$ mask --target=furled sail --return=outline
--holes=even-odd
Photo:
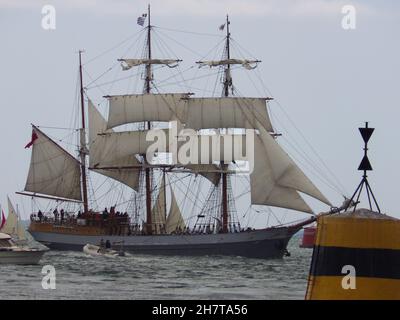
[[[122,69],[125,71],[130,69],[133,67],[141,65],[156,64],[166,65],[171,68],[178,66],[178,63],[183,60],[175,59],[119,59],[117,60],[121,62]]]
[[[107,122],[89,99],[88,107],[89,109],[89,162],[91,170],[116,180],[130,187],[135,190],[138,190],[139,184],[139,171],[135,169],[127,169],[125,167],[141,165],[140,163],[133,154],[126,155],[119,157],[113,157],[114,150],[112,148],[109,144],[105,143],[103,134],[113,133],[113,130],[107,130]],[[97,166],[106,167],[116,167],[113,169],[96,169]],[[125,169],[118,169],[118,167],[124,167]]]
[[[186,227],[185,223],[178,205],[173,191],[171,186],[170,191],[171,189],[171,205],[169,213],[167,218],[166,223],[165,229],[167,234],[170,234],[177,231],[184,231]]]
[[[256,128],[256,120],[262,124],[267,131],[273,131],[272,125],[267,112],[266,102],[266,98],[253,98],[223,97],[221,98],[192,98],[188,99],[187,110],[186,128],[198,129],[221,128]]]
[[[172,93],[169,94],[135,94],[131,95],[109,96],[109,114],[107,128],[113,128],[117,126],[130,123],[150,121],[156,121],[167,122],[177,118],[182,121],[185,117],[186,101],[188,94]]]
[[[33,136],[36,137],[32,143],[32,151],[31,160],[25,191],[76,200],[81,200],[80,162],[71,155],[41,131],[37,127],[33,126]]]
[[[195,62],[200,65],[198,66],[200,67],[207,66],[211,67],[225,65],[241,65],[245,68],[249,70],[255,69],[260,61],[258,60],[237,59],[222,59],[224,60],[206,61],[201,61]]]

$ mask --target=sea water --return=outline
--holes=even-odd
[[[39,265],[29,266],[0,265],[0,299],[304,299],[312,250],[299,248],[300,238],[298,234],[290,242],[288,248],[291,255],[282,259],[265,260],[236,257],[211,256],[193,257],[130,255],[124,257],[94,257],[86,255],[82,252],[50,251],[44,255]],[[51,289],[44,277],[49,276],[43,266],[54,266],[55,289]]]

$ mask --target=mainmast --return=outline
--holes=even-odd
[[[228,210],[228,197],[227,188],[228,178],[226,172],[222,172],[221,176],[222,188],[222,232],[224,233],[228,232],[228,221],[229,217]],[[228,63],[225,68],[223,95],[228,98],[229,94],[229,89],[232,85],[232,81],[230,73],[230,64]],[[230,56],[230,35],[229,26],[230,22],[227,14],[226,21],[226,33],[227,31],[226,38],[226,58],[229,62]],[[225,171],[229,167],[221,161],[221,169]]]
[[[145,170],[145,178],[146,200],[146,230],[147,234],[152,234],[153,229],[152,224],[152,211],[151,204],[152,206],[151,195],[151,172],[150,168],[146,167]],[[151,90],[151,80],[152,76],[151,59],[151,35],[150,12],[150,5],[148,5],[148,15],[147,38],[147,48],[148,62],[145,66],[146,71],[145,86],[145,93],[150,94]],[[147,123],[147,129],[150,130],[151,128],[151,123],[149,120]],[[144,156],[145,163],[147,162]]]
[[[225,69],[225,73],[224,86],[223,93],[225,97],[229,97],[229,88],[232,87],[232,80],[230,70],[230,63],[228,62]],[[230,34],[229,27],[230,23],[228,15],[227,14],[226,21],[226,49],[225,47],[226,53],[226,58],[229,62],[230,56]]]
[[[145,93],[150,93],[151,89],[152,71],[150,60],[151,60],[151,26],[150,21],[151,23],[150,16],[150,5],[148,5],[148,17],[147,36],[147,54],[149,62],[145,65],[146,69],[145,88]],[[149,129],[150,129],[150,122],[148,122]]]
[[[82,190],[83,198],[84,212],[88,212],[88,193],[87,188],[86,167],[86,157],[87,153],[86,144],[85,127],[86,129],[85,122],[84,95],[83,81],[82,70],[82,61],[81,56],[83,52],[82,50],[79,50],[79,63],[80,85],[81,109],[82,126],[80,130],[80,149],[79,151],[81,164],[81,168]]]

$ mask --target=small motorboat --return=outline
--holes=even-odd
[[[125,256],[125,252],[123,250],[121,245],[121,247],[119,251],[115,250],[91,244],[86,244],[83,248],[83,252],[89,255],[94,256],[105,256],[110,257]]]
[[[38,264],[43,255],[47,251],[46,249],[30,248],[26,246],[17,245],[14,241],[10,235],[4,233],[0,233],[0,264],[30,265]]]

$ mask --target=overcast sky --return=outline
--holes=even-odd
[[[392,0],[379,1],[293,0],[152,0],[152,24],[160,27],[157,37],[162,38],[176,56],[183,59],[181,70],[189,69],[185,76],[190,78],[191,66],[221,40],[222,35],[218,28],[224,21],[226,13],[230,14],[232,36],[243,52],[262,60],[257,72],[251,75],[258,86],[258,75],[262,78],[269,93],[277,100],[270,106],[275,128],[284,135],[279,141],[294,158],[298,157],[290,144],[291,138],[323,169],[319,156],[343,186],[347,194],[353,193],[362,175],[356,170],[362,157],[362,141],[357,128],[367,121],[376,129],[370,144],[370,159],[374,170],[370,175],[370,182],[383,211],[400,218],[397,200],[400,195],[399,149],[400,53],[400,2]],[[13,192],[23,190],[31,153],[23,148],[30,138],[30,123],[46,126],[66,127],[70,125],[71,114],[74,107],[77,70],[77,49],[85,49],[85,62],[141,30],[135,19],[147,9],[147,1],[70,0],[66,1],[0,0],[0,60],[1,116],[2,132],[0,142],[0,201],[5,207],[7,193],[16,201],[21,201]],[[88,76],[95,78],[112,66],[126,51],[131,58],[143,47],[135,46],[128,51],[122,46],[85,65],[86,85],[90,82]],[[330,188],[317,177],[309,164],[300,165],[333,204],[341,204],[341,195]],[[262,95],[242,71],[238,71],[234,80],[241,94]],[[56,30],[42,29],[42,8],[47,3],[56,8]],[[343,5],[353,5],[356,9],[356,29],[348,30],[342,29]],[[88,95],[100,103],[102,91],[88,90]],[[131,91],[140,90],[140,85],[131,83],[128,87]],[[190,89],[205,88],[205,84],[192,83]],[[119,77],[113,72],[105,81]],[[184,33],[167,29],[190,31],[194,33]],[[319,155],[313,154],[308,142]],[[300,130],[307,142],[301,137],[296,128]],[[325,174],[334,180],[327,169]],[[324,209],[317,205],[316,211]],[[160,49],[159,56],[165,56]]]

